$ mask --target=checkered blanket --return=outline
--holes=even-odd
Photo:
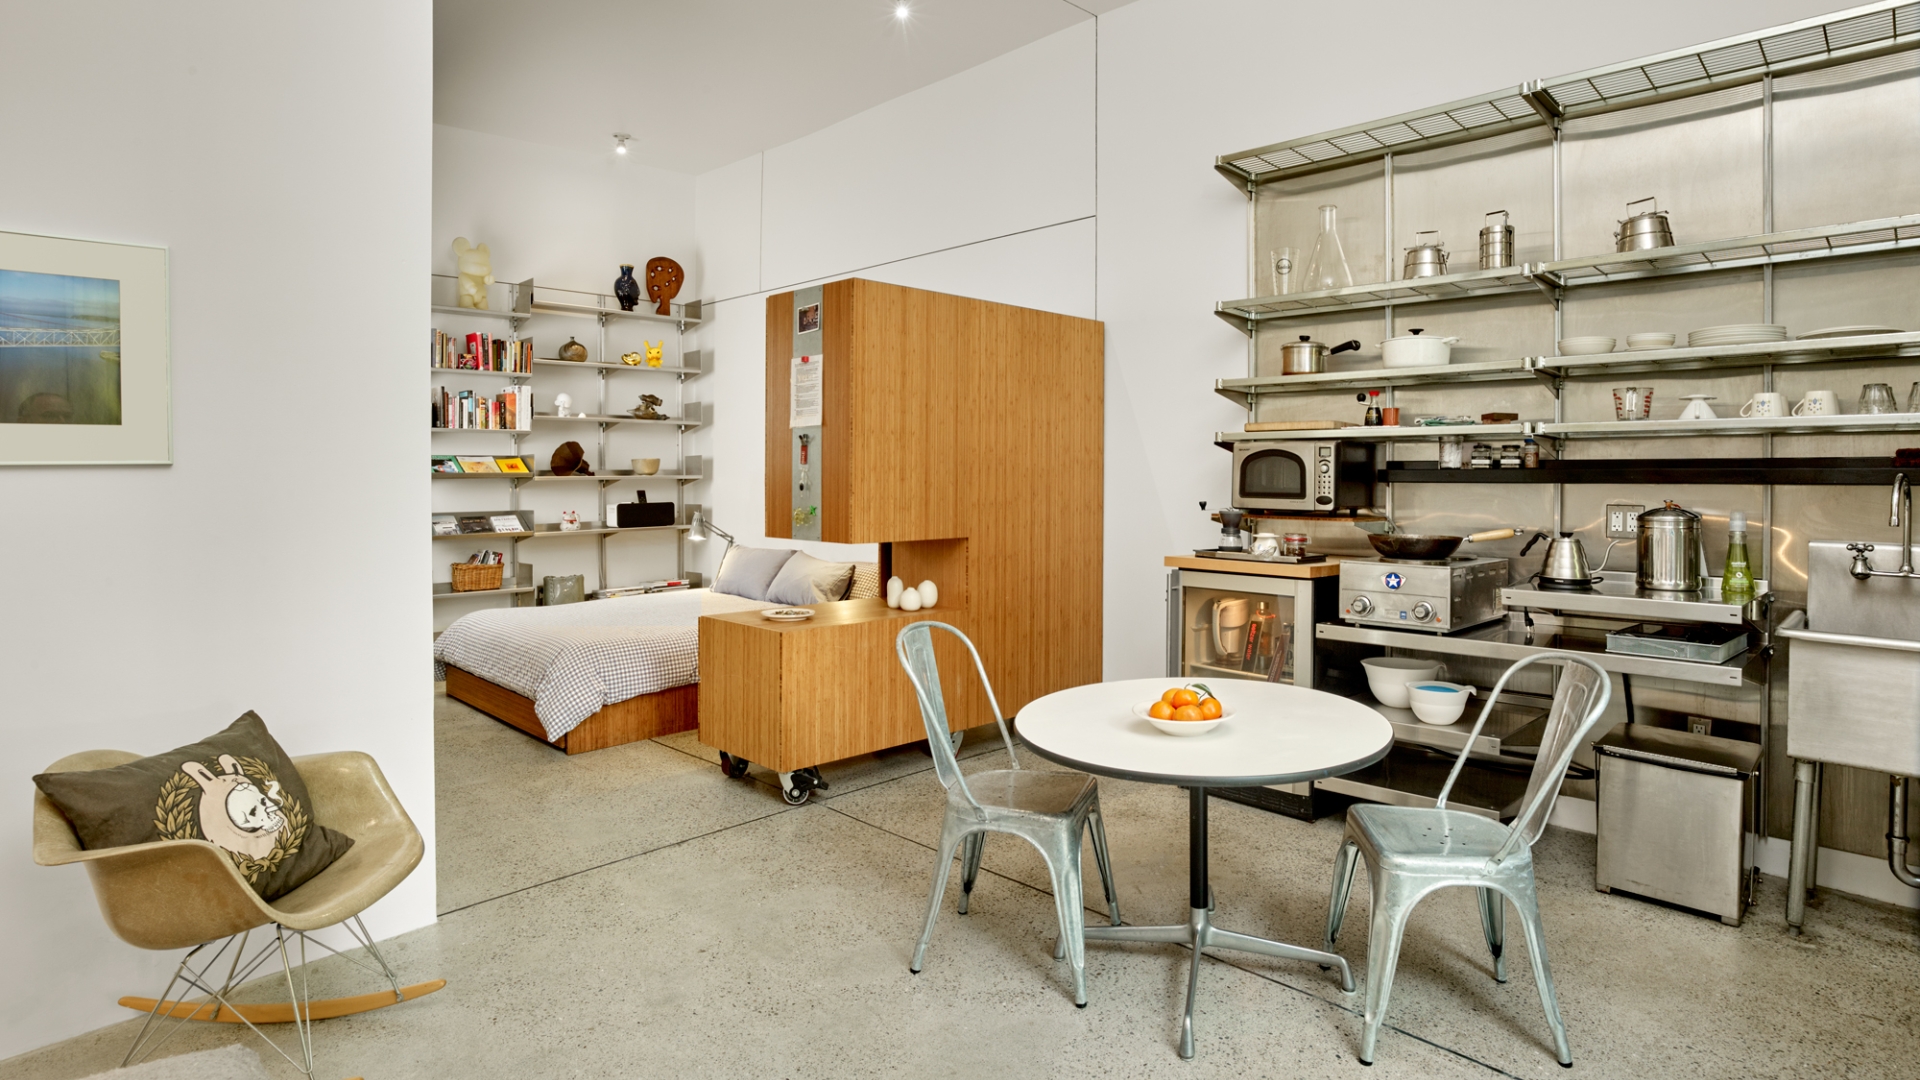
[[[558,739],[603,707],[644,694],[698,682],[697,622],[701,615],[764,609],[774,604],[698,589],[546,607],[490,609],[466,615],[449,626],[435,642],[434,658],[530,698],[550,739]]]

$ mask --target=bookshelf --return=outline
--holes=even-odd
[[[504,365],[522,370],[480,370],[441,366],[447,355],[430,344],[428,372],[432,398],[469,391],[476,397],[503,395],[530,406],[512,428],[443,427],[437,413],[430,431],[437,505],[460,505],[459,517],[512,513],[523,515],[524,531],[432,535],[436,631],[465,611],[504,596],[511,605],[532,605],[539,584],[521,544],[532,543],[562,565],[545,573],[582,573],[591,565],[589,591],[635,585],[610,574],[609,545],[672,545],[673,578],[687,579],[685,536],[697,507],[686,502],[687,485],[709,478],[705,460],[689,452],[687,433],[712,422],[711,406],[689,396],[687,384],[708,373],[708,358],[690,346],[687,335],[700,325],[700,304],[674,304],[670,316],[657,315],[644,302],[640,311],[622,311],[613,296],[538,286],[531,280],[492,286],[487,311],[454,305],[455,277],[432,276],[431,320],[434,331],[453,339],[457,358],[469,334],[484,334],[522,346]],[[506,553],[505,589],[453,594],[445,581],[449,564],[489,547]],[[677,505],[674,525],[622,529],[614,526],[616,504],[631,500],[635,489]],[[529,484],[543,494],[532,500],[547,516],[572,486],[583,487],[578,529],[561,530],[557,520],[536,521],[525,503]],[[548,462],[555,447],[569,441],[580,443],[593,476],[553,475]],[[519,459],[526,472],[442,472],[444,458]],[[622,352],[644,353],[649,333],[665,339],[660,366],[621,362]],[[639,419],[628,413],[643,393],[664,399],[656,408],[668,419]],[[570,338],[588,347],[587,361],[558,360],[555,352]],[[642,476],[629,467],[628,458],[661,458],[660,471]],[[572,398],[568,416],[555,415],[554,396],[563,391]],[[488,511],[463,509],[503,499],[507,509]],[[640,551],[646,565],[661,565],[660,555]],[[630,565],[635,551],[613,553]],[[437,521],[454,511],[435,510]]]

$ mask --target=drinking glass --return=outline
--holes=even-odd
[[[1898,408],[1893,390],[1888,383],[1872,383],[1863,385],[1860,396],[1858,411],[1862,414],[1885,414],[1897,412]]]
[[[1295,290],[1296,271],[1300,269],[1299,264],[1300,253],[1289,246],[1270,251],[1271,295],[1288,295]]]

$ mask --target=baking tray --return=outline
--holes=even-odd
[[[1680,624],[1642,623],[1610,632],[1606,636],[1607,652],[1716,664],[1722,663],[1748,649],[1747,630],[1706,624]]]
[[[1248,552],[1216,549],[1195,549],[1195,556],[1203,557],[1269,563],[1290,564],[1303,564],[1325,562],[1327,555],[1310,553],[1304,556],[1274,555],[1255,555]]]

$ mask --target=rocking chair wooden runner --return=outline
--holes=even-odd
[[[310,795],[314,819],[355,839],[347,853],[297,889],[268,903],[254,892],[224,852],[205,840],[171,840],[95,850],[83,850],[69,822],[43,793],[34,793],[34,861],[49,866],[84,863],[102,912],[114,934],[136,947],[155,950],[190,949],[159,999],[124,997],[118,1003],[148,1014],[122,1065],[146,1058],[190,1019],[245,1024],[305,1075],[313,1075],[312,1021],[373,1010],[434,992],[446,984],[442,979],[402,987],[361,922],[359,914],[406,878],[424,856],[424,842],[371,757],[354,751],[293,758]],[[391,990],[319,1001],[310,1000],[304,968],[308,941],[386,980]],[[290,999],[287,1004],[235,1004],[227,997],[278,954]],[[52,764],[47,773],[108,768],[138,759],[131,752],[100,750],[71,755]],[[308,935],[336,924],[345,928],[373,960],[372,965]],[[298,1038],[297,1057],[268,1037],[258,1025],[293,1022]],[[246,951],[251,932],[270,925],[273,934],[250,957]],[[289,954],[289,942],[297,945],[298,959]],[[207,1000],[186,1000],[196,992]]]

